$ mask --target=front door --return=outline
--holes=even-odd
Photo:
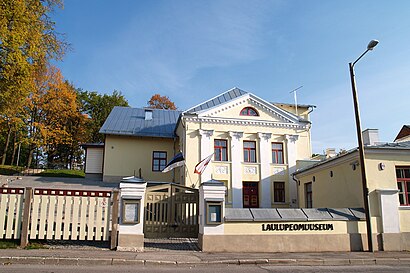
[[[243,182],[243,207],[246,208],[258,208],[259,206],[259,201],[258,194],[259,196],[258,189],[258,183],[256,182]]]

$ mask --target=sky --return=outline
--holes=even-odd
[[[356,60],[365,50],[370,40],[375,39],[381,41],[374,50],[369,52],[355,65],[355,69],[361,116],[362,128],[379,129],[380,141],[392,142],[404,124],[409,124],[410,72],[410,1],[360,0],[268,0],[175,0],[171,1],[127,0],[110,1],[94,0],[65,0],[64,8],[53,11],[52,18],[56,23],[56,28],[72,46],[62,61],[57,63],[65,78],[83,90],[110,94],[115,90],[121,91],[132,107],[144,107],[154,93],[168,96],[182,111],[234,87],[250,92],[268,101],[294,103],[291,91],[301,86],[297,94],[298,103],[318,106],[311,114],[313,153],[322,153],[326,148],[349,149],[357,146],[357,140],[348,63]]]

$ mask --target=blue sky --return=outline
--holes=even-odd
[[[393,141],[403,124],[409,124],[410,74],[410,1],[399,1],[304,0],[262,1],[257,0],[161,1],[137,1],[65,0],[64,10],[56,10],[53,15],[58,31],[65,34],[66,40],[72,44],[72,49],[57,66],[61,68],[64,76],[76,86],[85,90],[110,93],[114,90],[120,90],[133,107],[144,107],[153,93],[167,95],[182,111],[233,87],[239,87],[269,101],[293,103],[293,97],[290,91],[303,85],[298,92],[298,103],[317,105],[311,117],[313,152],[320,153],[327,147],[350,149],[356,145],[355,127],[348,64],[360,56],[371,39],[378,39],[381,43],[357,63],[355,67],[363,128],[379,128],[381,141]]]

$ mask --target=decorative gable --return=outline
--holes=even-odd
[[[295,115],[280,108],[258,97],[251,93],[246,92],[236,88],[228,91],[220,95],[194,107],[184,112],[184,113],[195,114],[195,116],[190,116],[189,119],[193,121],[198,118],[201,122],[223,123],[228,123],[260,125],[279,127],[295,127],[304,128],[309,122],[300,119]],[[248,107],[255,110],[258,115],[241,115],[242,110],[248,108]],[[230,99],[225,98],[230,97]]]

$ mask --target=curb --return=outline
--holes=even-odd
[[[289,266],[343,266],[350,265],[354,266],[361,265],[410,265],[410,258],[372,258],[352,259],[348,258],[342,259],[334,258],[324,259],[310,258],[290,259],[233,259],[225,260],[203,261],[175,261],[153,260],[124,259],[116,258],[80,258],[26,257],[0,257],[0,265],[15,265],[20,264],[43,265],[56,265],[75,266],[122,265],[160,266],[166,265],[169,266],[188,266],[211,265],[266,265]]]

